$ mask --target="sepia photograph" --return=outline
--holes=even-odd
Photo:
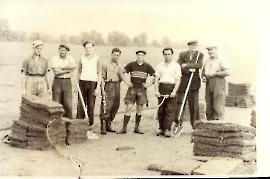
[[[248,177],[269,176],[269,154],[268,143],[269,131],[268,106],[269,96],[267,80],[269,75],[267,67],[269,57],[270,23],[270,1],[264,0],[128,0],[0,0],[0,174],[0,178],[152,178],[181,177]]]

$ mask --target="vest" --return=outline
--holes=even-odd
[[[97,55],[93,55],[93,56],[89,61],[85,56],[84,54],[81,58],[82,68],[82,70],[80,78],[81,80],[90,81],[97,81],[97,63],[98,57]]]

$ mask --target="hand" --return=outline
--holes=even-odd
[[[205,77],[203,77],[202,80],[202,82],[206,83],[207,82],[207,78]]]
[[[188,64],[184,63],[180,66],[183,68],[187,66],[186,65]]]
[[[49,98],[49,101],[53,100],[52,99],[52,91],[50,89],[48,92],[49,96],[48,94]]]
[[[22,96],[25,96],[26,95],[26,91],[27,90],[23,89],[22,94]]]
[[[197,70],[193,69],[188,70],[191,72],[195,72]]]
[[[128,82],[127,85],[129,87],[133,87],[133,83],[132,82]]]
[[[174,90],[170,95],[170,97],[175,97],[176,96],[176,92]]]
[[[96,88],[93,95],[97,96],[99,93],[99,88]]]
[[[206,78],[209,78],[214,77],[214,74],[208,74],[207,73]]]
[[[156,97],[160,97],[160,93],[158,92],[156,92],[155,95]]]

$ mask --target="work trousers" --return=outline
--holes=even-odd
[[[72,80],[68,79],[55,78],[53,82],[52,91],[52,96],[53,100],[63,105],[64,111],[65,109],[64,117],[66,117],[72,119],[72,86],[71,81]]]
[[[106,82],[105,85],[105,90],[107,98],[106,96],[105,101],[105,105],[103,101],[101,103],[100,112],[100,116],[108,119],[111,121],[113,121],[115,117],[116,113],[117,113],[120,105],[120,82]]]
[[[162,130],[170,129],[173,121],[175,117],[175,113],[176,99],[175,97],[170,97],[165,99],[164,102],[163,99],[163,97],[158,97],[158,104],[161,104],[158,110],[159,129]],[[173,84],[162,84],[162,82],[159,86],[159,91],[161,95],[170,95],[173,90],[175,85]],[[163,101],[163,103],[161,105],[162,100]]]
[[[43,99],[48,99],[48,87],[47,82],[44,76],[33,76],[27,75],[26,82],[26,94],[27,96],[35,98],[36,97]]]
[[[95,90],[97,86],[97,82],[93,81],[90,81],[80,80],[79,85],[80,85],[80,89],[82,94],[85,105],[87,105],[87,109],[89,120],[89,124],[90,126],[93,125],[94,121],[94,113],[95,101],[96,97],[94,93]],[[78,101],[78,106],[77,119],[84,119],[85,117],[84,109],[82,104],[81,102],[80,95]]]
[[[213,77],[208,79],[207,78],[206,89],[205,97],[206,101],[206,112],[207,120],[223,120],[224,118],[224,114],[226,95],[226,82],[225,77]]]
[[[199,120],[199,90],[192,90],[188,92],[183,108],[179,122],[179,124],[182,124],[183,122],[183,118],[185,110],[186,102],[187,100],[188,102],[190,114],[190,122],[193,127],[194,123],[194,122]],[[178,93],[177,98],[177,103],[175,113],[175,122],[177,122],[179,117],[180,112],[184,97],[184,93]]]

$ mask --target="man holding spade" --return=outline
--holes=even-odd
[[[158,101],[159,105],[158,112],[159,127],[160,131],[157,135],[165,135],[165,137],[170,137],[170,132],[171,126],[175,118],[176,94],[179,87],[180,82],[181,72],[180,65],[172,60],[173,53],[173,49],[171,48],[166,48],[163,50],[164,62],[158,64],[156,68],[155,79],[155,96],[158,97]],[[165,98],[167,94],[168,98]]]
[[[199,120],[199,90],[201,86],[201,81],[199,73],[199,71],[202,67],[203,63],[203,57],[204,57],[203,53],[197,51],[198,40],[192,40],[187,42],[189,49],[188,51],[182,52],[179,54],[179,58],[177,62],[178,63],[180,64],[181,68],[182,77],[181,78],[181,82],[178,90],[177,99],[177,104],[175,112],[175,122],[179,124],[181,126],[183,122],[183,116],[185,109],[186,101],[188,101],[190,114],[190,122],[194,130],[194,122]],[[182,111],[179,122],[178,120],[181,109],[182,104],[183,102],[183,107]],[[187,96],[185,101],[184,98],[186,90],[188,90]],[[188,89],[187,87],[190,79],[191,81],[192,80]],[[191,76],[191,75],[193,76],[191,80]],[[194,73],[193,75],[191,74]]]

